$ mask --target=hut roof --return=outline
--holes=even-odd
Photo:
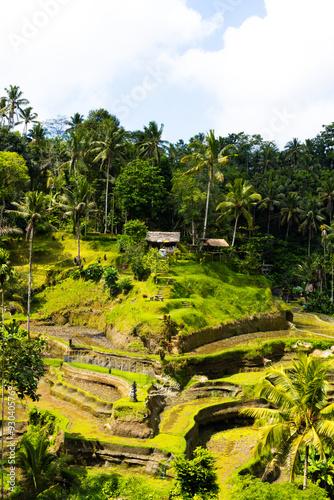
[[[229,247],[228,243],[223,239],[208,239],[204,244],[204,245],[208,245],[214,247]]]
[[[150,242],[161,243],[179,243],[180,241],[180,232],[165,232],[153,231],[149,231],[146,237],[146,241]]]

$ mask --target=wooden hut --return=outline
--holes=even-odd
[[[225,239],[208,239],[204,242],[203,246],[205,246],[211,248],[216,248],[229,247],[229,246]]]
[[[167,232],[153,231],[149,231],[146,236],[146,240],[148,243],[150,248],[153,247],[160,249],[165,248],[167,253],[172,253],[177,249],[177,245],[180,241],[180,232]]]

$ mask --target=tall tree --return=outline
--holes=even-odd
[[[47,200],[44,193],[36,191],[26,193],[24,200],[21,203],[13,202],[13,205],[17,207],[15,213],[28,220],[28,224],[26,228],[26,236],[29,241],[29,267],[28,290],[27,319],[27,327],[28,337],[30,340],[30,324],[31,296],[32,274],[33,239],[35,234],[36,224],[45,214],[50,209],[47,205]]]
[[[148,127],[144,126],[144,131],[139,131],[135,133],[136,143],[140,157],[155,160],[159,166],[162,152],[164,152],[164,144],[167,144],[167,141],[163,140],[162,141],[162,137],[164,126],[165,125],[161,124],[160,129],[155,121],[150,121]]]
[[[185,172],[185,175],[191,175],[199,172],[203,170],[207,170],[208,180],[205,215],[203,231],[203,240],[205,240],[206,234],[208,216],[209,206],[210,191],[215,179],[222,183],[224,177],[223,173],[218,168],[219,165],[225,165],[229,159],[229,152],[235,149],[230,145],[220,150],[219,142],[215,137],[214,130],[210,130],[208,134],[205,136],[204,141],[196,140],[190,143],[188,147],[192,152],[181,159],[181,162],[185,162],[191,164],[195,164],[192,168]]]
[[[127,134],[123,127],[119,127],[113,120],[110,119],[105,121],[102,130],[102,140],[96,141],[92,144],[92,153],[96,155],[94,161],[95,162],[101,161],[102,165],[107,165],[106,174],[105,206],[105,220],[104,233],[107,233],[108,217],[108,204],[110,172],[114,166],[114,163],[118,160],[123,160],[126,150],[126,142]]]
[[[322,182],[322,185],[318,188],[318,192],[321,200],[324,203],[326,203],[327,210],[329,214],[329,225],[331,225],[332,219],[333,208],[334,196],[334,183],[333,179],[329,179],[327,180]]]
[[[17,153],[0,151],[0,200],[1,204],[0,215],[0,235],[2,231],[3,216],[5,208],[7,202],[12,201],[14,196],[24,189],[29,180],[28,171],[24,158]]]
[[[287,224],[287,228],[286,237],[288,237],[290,227],[295,223],[300,223],[300,216],[301,210],[300,206],[301,198],[297,192],[290,191],[282,200],[281,217],[282,215],[281,223],[282,225]]]
[[[73,179],[72,184],[72,188],[65,188],[64,193],[60,198],[58,205],[64,211],[65,215],[69,215],[72,217],[73,225],[75,229],[77,240],[77,264],[81,265],[80,244],[80,234],[81,218],[86,215],[87,211],[93,207],[94,203],[89,200],[91,200],[92,190],[90,183],[84,177],[78,177]]]
[[[308,459],[309,447],[313,446],[323,459],[326,460],[324,446],[329,443],[333,445],[334,437],[334,403],[328,404],[328,373],[331,363],[324,359],[300,354],[291,369],[279,368],[270,368],[267,372],[258,395],[270,403],[270,408],[245,408],[242,413],[255,418],[262,427],[260,439],[254,450],[254,455],[259,457],[268,455],[273,449],[277,449],[272,462],[285,465],[288,469],[290,481],[292,481],[299,468],[301,454],[304,450],[304,473],[303,490],[307,488]]]
[[[286,155],[286,159],[289,159],[291,162],[291,166],[292,166],[294,170],[304,150],[304,146],[301,143],[297,138],[294,138],[286,144],[285,149]]]
[[[15,85],[10,85],[8,89],[6,87],[5,90],[8,93],[5,97],[8,107],[8,123],[9,127],[13,127],[15,124],[15,115],[18,120],[18,113],[22,110],[22,106],[29,104],[28,100],[22,97],[23,93],[20,89],[20,87]]]
[[[240,178],[236,178],[233,184],[228,182],[227,187],[228,191],[223,202],[219,203],[216,209],[222,212],[218,220],[226,217],[232,214],[235,220],[232,243],[232,247],[234,246],[238,222],[240,216],[244,216],[250,226],[253,219],[250,209],[258,203],[261,199],[261,195],[255,192],[254,186],[253,186],[247,181]]]
[[[278,180],[274,176],[274,171],[270,170],[268,177],[264,179],[259,189],[262,195],[262,201],[260,207],[262,209],[268,210],[268,214],[267,233],[270,234],[270,223],[272,219],[275,208],[279,208],[281,199],[283,196],[282,187]]]
[[[32,110],[33,108],[30,106],[24,109],[20,109],[19,113],[19,117],[23,120],[22,121],[18,123],[24,123],[24,135],[27,135],[28,125],[30,123],[38,123],[36,119],[38,115],[37,113],[33,113]]]
[[[301,209],[300,217],[302,221],[301,226],[300,224],[299,229],[304,235],[307,230],[308,234],[308,255],[310,255],[311,243],[312,236],[320,229],[320,224],[324,219],[322,212],[321,204],[318,198],[310,195],[305,199]]]

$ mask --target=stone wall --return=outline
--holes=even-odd
[[[224,339],[234,336],[263,331],[273,331],[286,330],[289,326],[288,321],[292,321],[291,317],[292,313],[289,311],[279,311],[272,313],[268,313],[256,316],[252,316],[244,319],[238,320],[210,328],[203,329],[188,335],[179,335],[173,339],[174,348],[179,351],[185,353],[191,351],[196,348],[206,344]]]

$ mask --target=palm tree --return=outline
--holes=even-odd
[[[287,152],[286,157],[287,159],[291,159],[291,165],[294,169],[295,168],[298,162],[298,160],[303,152],[304,151],[304,147],[297,138],[294,138],[286,144],[285,148],[286,154]]]
[[[78,125],[82,124],[84,120],[84,116],[77,112],[70,118],[70,120],[66,123],[70,126],[69,127],[66,131],[67,133],[70,132],[76,131]]]
[[[34,191],[26,193],[24,200],[21,203],[13,202],[13,205],[17,207],[16,214],[29,220],[28,224],[26,228],[26,238],[29,239],[29,268],[28,291],[27,318],[27,326],[28,338],[30,338],[30,319],[31,297],[32,271],[33,240],[37,223],[50,209],[47,205],[47,200],[43,192]]]
[[[1,461],[2,465],[1,472],[1,498],[5,497],[4,496],[4,405],[4,384],[5,380],[4,373],[4,366],[5,362],[4,357],[4,339],[5,335],[4,312],[4,292],[5,282],[10,278],[12,274],[12,270],[10,266],[9,255],[10,255],[8,251],[0,248],[0,275],[1,297],[2,321],[2,357],[1,370],[2,392],[1,403],[2,401],[2,416],[1,429],[2,433],[1,442]]]
[[[221,202],[216,208],[216,210],[221,210],[222,212],[218,219],[219,220],[233,214],[235,221],[232,243],[232,248],[234,245],[238,221],[240,216],[244,216],[250,226],[253,219],[250,211],[251,207],[257,204],[261,199],[261,195],[255,192],[254,188],[248,181],[241,178],[236,178],[234,184],[228,183],[226,187],[229,191],[225,197],[225,201]]]
[[[4,97],[0,97],[0,114],[1,120],[0,127],[3,127],[6,118],[8,121],[8,110],[7,99]]]
[[[8,123],[9,127],[13,127],[15,124],[14,120],[15,114],[18,120],[18,112],[22,111],[22,106],[29,104],[28,100],[22,97],[23,93],[18,86],[14,85],[10,85],[8,90],[6,87],[5,90],[7,92],[7,96],[3,97],[5,98],[8,106]]]
[[[323,359],[300,354],[290,370],[282,367],[269,369],[259,391],[259,397],[269,402],[270,407],[264,408],[245,408],[241,412],[246,415],[255,418],[258,424],[262,426],[261,437],[255,448],[254,453],[256,457],[266,456],[276,449],[272,463],[285,464],[289,472],[289,480],[293,481],[295,475],[298,471],[300,464],[301,452],[304,451],[304,474],[303,489],[305,490],[307,486],[308,460],[309,448],[313,446],[322,459],[326,459],[324,445],[334,442],[334,403],[328,404],[328,373],[331,363]]]
[[[333,206],[334,198],[334,183],[333,179],[329,179],[325,181],[324,181],[320,187],[318,188],[318,192],[321,200],[322,202],[327,204],[327,209],[329,213],[329,221],[330,219],[329,225],[331,225],[332,219]]]
[[[33,490],[35,495],[41,492],[44,488],[49,486],[50,482],[54,479],[58,472],[61,471],[65,463],[69,461],[72,457],[68,455],[59,457],[49,451],[50,442],[44,434],[39,434],[36,439],[35,443],[31,442],[27,437],[22,438],[20,449],[18,456],[18,462],[27,485]]]
[[[185,162],[196,165],[184,173],[184,175],[191,175],[199,172],[204,169],[206,169],[208,174],[208,183],[206,201],[205,215],[203,233],[203,239],[205,241],[207,224],[210,193],[211,187],[214,183],[214,179],[215,179],[222,183],[224,177],[223,173],[218,169],[218,165],[225,165],[229,159],[229,155],[223,155],[233,149],[234,152],[234,146],[229,145],[220,150],[219,142],[215,137],[214,130],[210,130],[208,134],[205,137],[203,143],[199,138],[189,144],[188,149],[194,149],[191,153],[185,156],[181,160],[182,164]]]
[[[283,198],[282,187],[278,180],[274,179],[274,171],[270,170],[268,178],[264,179],[261,185],[262,197],[262,201],[259,208],[268,210],[268,215],[267,232],[269,235],[270,229],[270,223],[272,219],[273,215],[274,209],[280,207],[280,200]]]
[[[47,129],[43,127],[42,123],[37,122],[30,130],[28,134],[28,136],[31,140],[37,147],[42,146],[46,138]]]
[[[71,132],[68,141],[68,149],[67,153],[70,158],[68,161],[63,163],[62,167],[68,168],[70,175],[76,176],[78,172],[80,175],[87,170],[87,167],[85,159],[86,154],[89,149],[89,139],[85,131],[81,129],[76,130]]]
[[[257,155],[258,157],[258,163],[261,168],[262,166],[262,173],[266,173],[269,169],[277,167],[278,163],[279,151],[276,145],[272,142],[266,141],[261,145]]]
[[[94,206],[94,202],[89,202],[92,194],[92,189],[90,184],[84,177],[81,177],[73,179],[73,189],[65,188],[64,193],[60,198],[60,203],[57,205],[64,210],[64,215],[71,215],[77,238],[77,249],[78,253],[77,260],[77,264],[81,266],[80,247],[80,232],[81,218],[85,215],[88,210]]]
[[[156,161],[159,166],[160,164],[161,153],[165,150],[164,149],[163,145],[167,143],[167,141],[162,140],[162,137],[164,126],[165,125],[161,124],[160,129],[155,121],[150,121],[148,127],[144,126],[144,131],[139,131],[134,135],[137,140],[137,144],[136,142],[140,158],[145,158],[152,159],[152,161]]]
[[[293,223],[299,223],[301,210],[300,206],[301,198],[297,192],[289,192],[287,196],[282,199],[282,203],[281,214],[282,218],[281,221],[281,225],[287,224],[287,228],[286,237],[288,237],[289,229]]]
[[[24,119],[20,122],[18,122],[18,124],[24,122],[24,135],[27,135],[28,124],[31,123],[38,123],[36,119],[38,115],[37,113],[32,113],[33,108],[29,106],[30,107],[28,107],[24,109],[20,109],[19,114],[20,118]]]
[[[308,240],[308,255],[310,255],[311,241],[313,234],[317,232],[320,228],[320,224],[324,219],[321,213],[322,209],[320,206],[320,201],[315,197],[309,195],[305,201],[302,207],[301,212],[301,218],[303,221],[299,227],[299,229],[304,235],[307,230],[309,235]]]
[[[105,222],[104,233],[108,232],[107,231],[108,204],[110,172],[114,166],[114,162],[118,160],[123,160],[125,152],[126,144],[125,140],[127,136],[127,134],[123,127],[119,127],[113,120],[107,120],[102,130],[104,140],[96,141],[92,144],[92,153],[96,154],[94,162],[101,161],[102,166],[107,163],[105,200]]]

